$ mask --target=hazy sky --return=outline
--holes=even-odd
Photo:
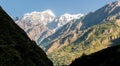
[[[116,1],[117,0],[0,0],[0,4],[9,15],[13,17],[21,17],[23,14],[34,11],[43,11],[45,10],[50,9],[58,16],[59,16],[65,13],[69,13],[73,14],[80,13],[87,13],[91,11],[94,11],[108,3]]]

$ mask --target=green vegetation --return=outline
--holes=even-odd
[[[112,44],[111,41],[120,37],[120,26],[118,26],[115,22],[117,21],[110,21],[108,22],[107,22],[96,25],[93,26],[84,30],[82,36],[80,35],[82,34],[80,34],[78,39],[73,43],[66,46],[56,51],[49,53],[48,54],[49,57],[53,62],[55,66],[68,65],[76,58],[80,57],[83,54],[87,54],[85,55],[92,54],[90,53],[96,52],[103,49],[108,47],[112,45],[116,45],[117,44]]]
[[[110,47],[109,48],[101,50],[101,51],[88,55],[81,55],[83,56],[74,60],[76,61],[74,61],[69,65],[72,66],[119,66],[120,64],[120,50],[119,52],[120,48],[120,45],[116,46]],[[120,41],[120,38],[113,41],[114,44],[114,41]],[[119,42],[116,44],[120,44]]]

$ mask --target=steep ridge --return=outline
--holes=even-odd
[[[120,49],[120,38],[118,39],[113,40],[113,43],[118,44],[119,44],[118,46],[110,47],[106,49],[104,49],[98,52],[88,55],[84,55],[81,57],[74,60],[76,61],[74,61],[69,65],[72,66],[77,66],[75,65],[80,66],[119,66],[120,64],[120,50],[119,52]]]
[[[94,12],[90,12],[90,13],[86,15],[82,22],[83,22],[83,25],[81,29],[89,27],[93,25],[98,24],[102,22],[105,22],[110,20],[119,19],[120,17],[120,2],[119,1],[115,1],[115,2],[110,3],[99,9]]]
[[[0,22],[1,20],[0,25],[0,66],[53,66],[52,62],[48,59],[44,51],[42,51],[42,49],[37,46],[35,42],[30,40],[24,31],[18,26],[14,23],[14,22],[0,6]]]

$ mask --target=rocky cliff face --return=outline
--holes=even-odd
[[[0,6],[0,66],[52,66],[52,62],[49,60],[44,52],[41,48],[37,46],[35,42],[30,40],[24,31],[18,26],[14,23],[14,22]]]

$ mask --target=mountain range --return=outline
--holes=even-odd
[[[115,2],[110,3],[93,12],[91,12],[85,15],[79,14],[73,15],[67,14],[67,13],[57,18],[51,10],[49,10],[41,12],[34,12],[25,14],[22,18],[15,22],[21,27],[21,28],[25,30],[25,31],[31,39],[36,41],[38,45],[42,47],[44,49],[48,56],[53,62],[55,66],[68,65],[76,58],[77,58],[83,55],[83,54],[88,55],[95,52],[99,51],[108,47],[119,45],[119,41],[116,41],[116,43],[112,43],[112,41],[119,38],[120,36],[120,3],[119,1],[115,1]]]
[[[41,42],[46,49],[45,50],[48,54],[49,58],[53,61],[54,64],[58,66],[61,65],[66,65],[71,63],[75,58],[79,57],[83,54],[89,55],[90,54],[99,51],[108,47],[119,45],[119,40],[118,43],[113,44],[111,41],[120,37],[120,5],[119,6],[120,2],[118,1],[107,4],[94,12],[91,12],[79,19],[74,21],[72,21],[66,24],[60,29],[52,35],[47,38],[46,38]]]
[[[71,44],[75,42],[80,38],[82,37],[80,36],[84,36],[84,34],[88,33],[86,32],[84,32],[84,30],[94,25],[95,25],[108,22],[108,21],[112,21],[120,18],[120,9],[119,11],[120,7],[118,6],[120,6],[118,2],[114,2],[109,4],[108,4],[103,7],[99,9],[94,12],[91,12],[86,15],[83,17],[77,20],[74,20],[68,23],[52,35],[51,35],[47,38],[44,39],[41,43],[41,44],[46,45],[44,44],[49,44],[45,47],[47,47],[46,51],[49,51],[50,49],[50,52],[55,49],[52,48],[51,50],[51,46],[58,48],[63,45],[67,44]],[[91,31],[87,31],[89,32]]]
[[[51,35],[59,29],[64,25],[72,20],[81,18],[83,15],[84,14],[74,14],[72,15],[67,13],[62,15],[59,17],[55,16],[55,15],[49,8],[48,10],[40,12],[33,12],[24,14],[23,17],[16,21],[16,22],[21,28],[25,30],[25,31],[31,39],[36,41],[38,45],[40,45],[43,39],[44,39]]]

